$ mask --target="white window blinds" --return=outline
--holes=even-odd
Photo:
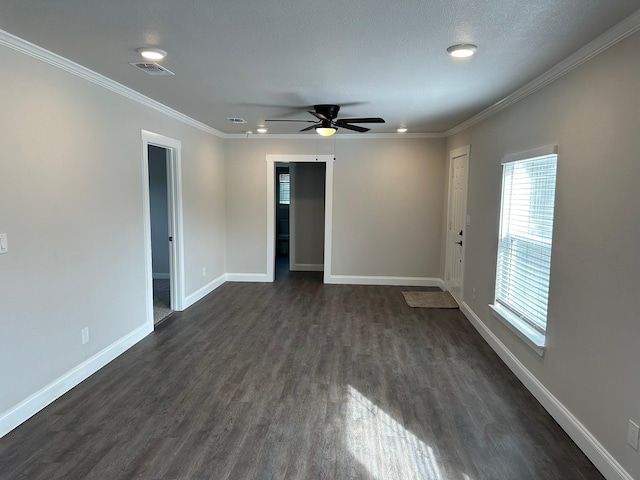
[[[557,156],[556,153],[508,162],[503,164],[503,181],[501,215],[498,250],[495,302],[543,334],[546,328],[554,207]]]
[[[284,173],[279,175],[279,204],[290,204],[290,173]]]

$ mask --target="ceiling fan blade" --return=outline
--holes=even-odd
[[[265,122],[299,122],[312,123],[316,123],[315,121],[309,120],[289,119],[266,119]]]
[[[370,130],[369,128],[362,127],[354,125],[346,124],[348,123],[335,122],[334,124],[338,127],[347,129],[355,131],[362,133],[366,132]]]
[[[367,117],[365,118],[345,118],[336,120],[336,122],[353,123],[385,123],[384,119],[383,119],[379,117]]]
[[[303,132],[311,130],[317,127],[319,125],[315,124],[308,127],[304,128],[299,132]]]
[[[312,115],[321,120],[326,120],[324,121],[330,120],[329,118],[324,115],[324,114],[313,111],[308,111],[308,113],[312,114]]]

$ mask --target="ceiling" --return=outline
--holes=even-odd
[[[370,125],[372,133],[389,133],[404,125],[410,133],[443,133],[519,89],[639,9],[640,0],[399,0],[325,0],[321,1],[289,0],[128,0],[124,2],[75,0],[3,0],[0,9],[0,28],[110,78],[223,133],[231,134],[254,130],[268,119],[313,119],[305,110],[320,102],[342,104],[339,117],[384,117],[386,124]],[[174,72],[176,76],[150,76],[128,64],[142,60],[136,50],[145,45],[168,51],[161,65]],[[470,59],[453,59],[446,54],[446,48],[456,43],[476,43],[479,51]],[[299,123],[268,123],[269,133],[292,134],[307,125]],[[232,124],[226,117],[245,118],[247,125]]]

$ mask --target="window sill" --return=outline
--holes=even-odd
[[[490,304],[492,315],[503,323],[523,341],[528,346],[536,352],[541,358],[544,354],[546,349],[545,344],[545,336],[534,329],[525,322],[520,319],[504,308],[499,305],[494,304]]]

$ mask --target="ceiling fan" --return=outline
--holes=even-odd
[[[384,119],[378,117],[352,118],[336,119],[340,109],[340,105],[322,104],[318,105],[314,105],[314,111],[307,111],[318,120],[277,119],[265,120],[267,122],[299,122],[312,123],[314,124],[300,130],[300,132],[309,131],[314,129],[319,134],[323,136],[330,136],[334,134],[338,128],[342,128],[362,133],[369,131],[371,129],[352,124],[357,123],[385,123]]]

